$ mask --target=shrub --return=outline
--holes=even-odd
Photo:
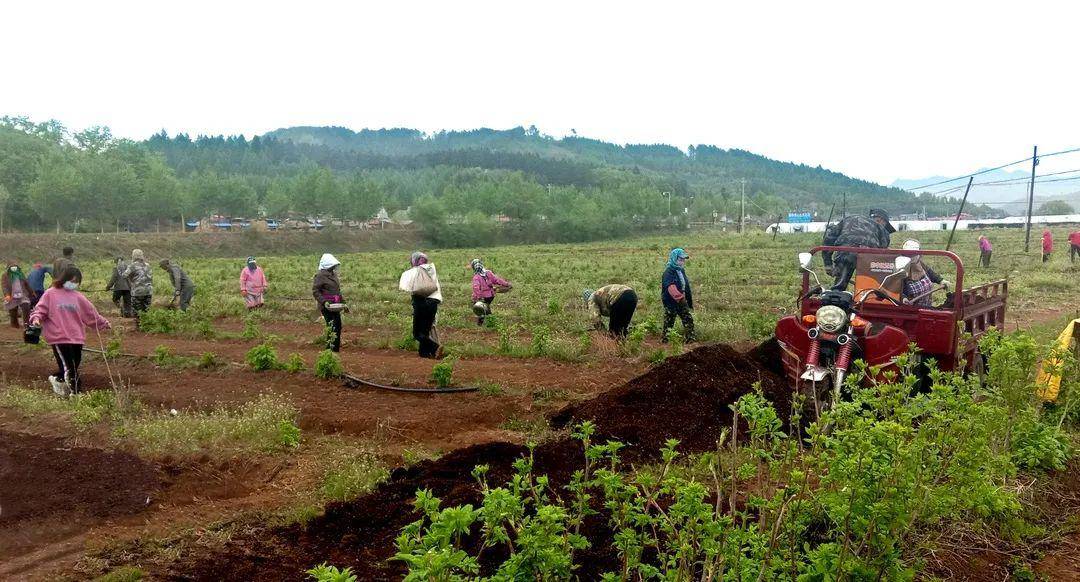
[[[263,334],[252,316],[245,318],[244,328],[241,334],[241,337],[246,340],[252,340],[257,339]]]
[[[532,329],[532,340],[530,346],[530,354],[537,357],[547,355],[551,350],[551,333],[549,327],[540,325],[542,326],[537,326]]]
[[[317,582],[357,582],[358,579],[356,575],[352,574],[351,568],[345,568],[340,570],[336,567],[324,563],[306,571],[309,576]]]
[[[171,350],[168,346],[162,345],[157,345],[151,357],[158,366],[163,366],[169,363],[173,358]]]
[[[556,316],[562,312],[562,306],[560,302],[554,298],[550,298],[547,304],[547,314],[550,316]]]
[[[301,355],[297,353],[292,353],[282,368],[291,373],[298,373],[303,371],[306,369],[306,365]]]
[[[432,372],[431,378],[439,388],[446,388],[451,386],[452,382],[454,363],[452,359],[448,358],[434,365]]]
[[[388,476],[388,471],[379,458],[371,449],[348,450],[331,462],[330,466],[323,476],[319,492],[324,499],[340,501],[347,501],[370,491],[380,482]]]
[[[314,370],[316,377],[324,379],[335,378],[341,376],[344,372],[339,356],[330,350],[322,350],[316,360]]]
[[[245,360],[251,368],[257,371],[266,371],[280,368],[276,349],[268,342],[264,342],[248,351],[245,357]]]
[[[204,369],[213,369],[222,364],[222,363],[218,356],[212,352],[205,352],[200,356],[199,363],[199,368]]]
[[[109,359],[115,359],[121,355],[122,349],[121,339],[118,337],[112,337],[106,345],[104,352],[106,357]]]
[[[645,326],[641,325],[633,325],[626,338],[619,346],[620,354],[625,357],[630,356],[636,356],[640,355],[646,334]]]

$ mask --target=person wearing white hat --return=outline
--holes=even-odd
[[[344,308],[344,300],[341,294],[340,283],[338,276],[340,263],[331,253],[324,253],[320,259],[319,264],[319,269],[313,279],[312,291],[315,300],[329,330],[326,347],[335,353],[340,351],[342,327],[341,312]]]
[[[906,274],[902,283],[901,298],[907,303],[922,307],[932,307],[932,287],[937,284],[948,283],[929,266],[924,263],[920,254],[912,257],[906,268]],[[907,251],[918,251],[922,249],[919,240],[910,239],[903,244],[903,249]]]

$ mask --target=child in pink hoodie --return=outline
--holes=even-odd
[[[57,277],[50,288],[46,290],[31,313],[29,320],[31,325],[41,328],[45,339],[52,347],[59,371],[48,378],[56,395],[65,396],[80,392],[80,386],[78,369],[81,362],[86,327],[92,327],[98,330],[111,328],[111,323],[101,316],[91,302],[77,290],[82,278],[81,272],[75,266],[68,266]]]

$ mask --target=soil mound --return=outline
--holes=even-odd
[[[619,388],[607,392],[594,399],[565,408],[552,418],[553,426],[561,428],[583,420],[593,420],[601,436],[621,441],[634,446],[628,453],[651,456],[670,438],[679,438],[681,450],[700,451],[713,447],[723,428],[731,426],[732,413],[729,407],[740,396],[750,391],[754,383],[759,383],[764,394],[784,416],[790,405],[790,395],[782,378],[771,370],[772,347],[766,342],[745,355],[724,344],[708,345],[669,359]]]
[[[156,469],[151,465],[130,454],[93,448],[71,447],[63,440],[0,430],[0,557],[18,555],[20,550],[46,538],[59,539],[88,525],[114,517],[134,514],[147,508],[148,499],[159,487]]]
[[[489,464],[489,481],[500,484],[511,475],[513,461],[527,453],[526,447],[505,443],[488,443],[460,449],[438,459],[394,471],[388,481],[371,494],[349,502],[330,504],[323,515],[302,526],[293,526],[236,538],[212,555],[193,556],[193,562],[175,564],[169,574],[172,579],[232,579],[295,580],[303,577],[303,570],[323,561],[352,568],[361,580],[399,580],[404,573],[401,563],[385,561],[395,553],[394,541],[403,526],[417,519],[412,504],[417,489],[429,488],[446,506],[480,501],[471,472],[476,465]],[[726,345],[706,345],[667,361],[624,385],[589,401],[565,408],[552,419],[554,426],[567,426],[582,419],[595,421],[600,438],[616,439],[633,446],[623,450],[623,458],[632,462],[656,461],[665,439],[679,438],[682,452],[711,450],[722,429],[732,423],[731,403],[759,382],[764,393],[783,412],[790,405],[787,391],[771,360],[776,351],[766,343],[743,355]],[[579,442],[566,438],[545,442],[535,452],[535,473],[548,475],[555,486],[566,483],[572,472],[580,467],[583,457]],[[586,570],[579,573],[585,580],[611,566],[602,551],[588,557]],[[602,523],[588,527],[599,539],[610,535]]]

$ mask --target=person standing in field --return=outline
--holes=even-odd
[[[11,262],[0,278],[4,299],[4,309],[9,312],[11,328],[20,328],[20,315],[24,325],[29,321],[32,303],[35,295],[26,277],[17,263]]]
[[[340,263],[331,253],[324,253],[320,259],[317,272],[313,279],[312,290],[314,298],[329,330],[326,347],[333,352],[340,352],[342,328],[341,310],[336,307],[345,303],[341,291],[338,274]]]
[[[1053,251],[1053,236],[1050,230],[1046,228],[1042,235],[1042,262],[1044,263],[1048,262]]]
[[[1070,259],[1072,263],[1075,263],[1077,255],[1080,255],[1080,231],[1075,231],[1070,233],[1068,238],[1070,245]]]
[[[128,265],[121,256],[115,259],[115,265],[110,280],[104,290],[113,292],[112,301],[120,310],[122,317],[132,317],[131,296],[131,284],[125,275],[128,269]]]
[[[471,260],[470,266],[474,273],[472,281],[472,299],[477,317],[477,326],[483,326],[486,317],[492,313],[491,305],[497,292],[511,289],[512,285],[493,272],[486,269],[479,258]]]
[[[30,287],[34,292],[34,297],[31,301],[31,308],[33,308],[39,300],[45,289],[45,284],[44,280],[47,273],[51,279],[54,274],[51,266],[45,266],[40,262],[35,262],[32,269],[27,278]]]
[[[602,317],[609,317],[608,332],[617,339],[624,339],[627,335],[638,301],[637,293],[629,286],[618,284],[610,284],[595,290],[587,290],[583,291],[583,297],[588,307],[592,323],[596,329],[604,329]]]
[[[403,272],[399,280],[399,289],[410,293],[413,309],[413,336],[419,344],[419,353],[421,357],[437,359],[441,356],[442,348],[438,341],[436,323],[438,308],[443,298],[435,267],[423,252],[414,252],[410,258],[411,268]]]
[[[240,279],[240,291],[245,301],[246,306],[250,310],[261,308],[264,303],[264,296],[268,288],[268,284],[265,274],[261,267],[257,265],[256,259],[252,256],[249,256],[246,261],[246,267],[241,270]]]
[[[146,312],[151,307],[153,293],[152,280],[152,270],[146,262],[143,251],[135,248],[132,252],[132,259],[122,277],[128,281],[130,290],[133,314],[138,323],[139,314]]]
[[[195,293],[195,286],[184,270],[178,264],[174,263],[169,259],[162,259],[158,265],[169,274],[172,285],[174,288],[174,293],[169,306],[175,305],[179,300],[179,308],[182,312],[187,310]]]
[[[693,297],[691,284],[685,272],[685,265],[690,256],[683,248],[674,248],[669,254],[669,258],[664,272],[662,276],[661,296],[665,311],[663,323],[662,341],[667,343],[669,331],[674,325],[677,316],[683,323],[683,334],[687,342],[696,341],[696,336],[692,312],[693,308]]]
[[[71,246],[62,248],[62,256],[54,260],[52,267],[52,273],[53,277],[59,277],[59,275],[66,267],[75,267],[74,260],[74,250]]]
[[[110,322],[99,314],[91,302],[77,290],[82,278],[81,272],[76,267],[69,267],[59,275],[50,288],[46,290],[41,299],[30,315],[30,325],[41,328],[46,341],[51,347],[58,366],[57,372],[48,378],[54,392],[61,397],[79,393],[81,389],[79,373],[85,336],[85,327],[91,327],[99,330],[111,328]]]
[[[978,240],[979,241],[980,255],[980,267],[989,268],[993,247],[991,241],[985,235],[981,235]]]

